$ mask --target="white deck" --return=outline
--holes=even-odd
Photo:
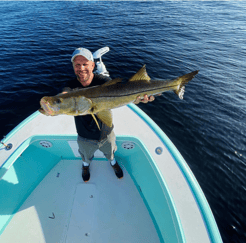
[[[51,171],[31,194],[11,221],[1,236],[1,242],[16,243],[33,243],[40,242],[53,243],[60,242],[75,243],[80,242],[95,243],[124,242],[131,243],[142,242],[155,243],[159,241],[154,225],[141,197],[128,173],[124,169],[124,178],[120,180],[116,177],[113,170],[107,161],[94,161],[91,165],[91,180],[87,183],[83,182],[81,176],[81,160],[62,160]]]
[[[186,241],[190,243],[195,243],[210,242],[210,240],[200,211],[195,198],[182,172],[160,139],[156,136],[148,125],[128,107],[124,106],[113,110],[114,122],[116,135],[129,135],[138,137],[145,145],[147,149],[151,152],[160,172],[163,176],[174,201],[183,229]],[[71,204],[77,189],[79,193],[82,180],[80,175],[81,171],[80,162],[74,171],[68,173],[74,173],[76,181],[72,182],[66,180],[62,181],[66,173],[62,173],[60,178],[54,178],[54,181],[63,183],[64,187],[60,187],[61,191],[66,186],[71,187],[70,196],[65,190],[62,199],[55,199],[55,195],[58,189],[52,189],[54,193],[54,197],[51,205],[47,213],[42,203],[46,203],[46,198],[34,205],[31,198],[23,205],[19,213],[15,216],[16,218],[27,217],[29,213],[34,212],[30,218],[30,224],[28,229],[34,236],[42,234],[46,236],[48,231],[52,229],[49,225],[59,221],[59,216],[66,220],[66,227],[70,227],[68,224],[69,217],[59,207],[66,206],[62,204]],[[106,201],[112,202],[116,202],[115,206],[119,206],[120,208],[114,208],[113,212],[121,213],[123,205],[127,207],[129,211],[131,207],[136,208],[141,207],[137,204],[134,205],[130,203],[126,206],[123,200],[124,196],[115,193],[115,197],[109,200],[105,190],[109,190],[109,185],[100,183],[110,183],[117,192],[119,186],[123,186],[122,191],[127,194],[130,186],[134,187],[132,182],[128,181],[126,172],[126,177],[121,181],[115,180],[115,178],[105,180],[102,178],[97,182],[95,181],[95,172],[98,166],[93,166],[91,176],[90,189],[95,191],[94,203],[99,206],[99,210],[95,208],[94,216],[99,214],[101,220],[99,221],[94,218],[92,221],[95,226],[102,228],[104,233],[99,238],[93,230],[90,233],[90,227],[81,232],[81,236],[86,238],[89,242],[98,242],[100,241],[89,241],[96,236],[98,240],[103,239],[110,233],[114,242],[118,242],[116,237],[121,232],[110,232],[110,223],[106,225],[103,223],[104,209]],[[13,151],[26,139],[32,135],[43,134],[76,134],[73,117],[67,116],[48,117],[40,115],[31,121],[16,134],[7,141],[7,143],[13,143]],[[131,236],[133,230],[137,233],[136,227],[140,227],[138,222],[147,221],[139,219],[134,223],[134,227],[126,224],[121,226],[126,228],[126,236],[130,234],[129,238],[136,237],[143,237],[142,233],[137,236]],[[35,230],[34,215],[43,222],[48,219],[47,224],[42,224],[43,232]],[[117,219],[124,216],[133,214],[131,210],[127,213],[116,215],[118,214],[111,215],[113,224],[120,224]],[[0,152],[1,159],[0,164],[8,158],[12,151],[5,151],[3,148]],[[49,187],[46,183],[37,187],[41,190],[51,189],[54,185],[50,182]],[[158,155],[153,151],[160,146],[163,150],[162,155]],[[59,233],[63,235],[63,243],[66,238],[65,230]],[[132,241],[135,242],[151,242],[150,240],[138,240]],[[46,239],[46,242],[60,242],[55,238],[50,241]],[[55,220],[47,218],[52,216],[52,211],[55,215]],[[11,227],[16,226],[11,222],[6,231]],[[145,237],[153,234],[153,229],[150,233],[146,233]],[[28,209],[28,214],[24,216],[21,215]],[[104,177],[109,175],[104,171]],[[68,234],[72,230],[68,228]],[[76,189],[71,185],[76,185]],[[22,234],[26,234],[26,229]],[[24,242],[34,242],[28,240]],[[41,209],[43,214],[39,213]],[[89,236],[85,237],[88,232]],[[67,160],[65,164],[70,162]],[[31,196],[35,198],[35,194]],[[126,240],[125,242],[133,242]],[[77,200],[80,201],[80,196]],[[20,242],[19,240],[13,242]],[[39,242],[45,242],[44,240]]]

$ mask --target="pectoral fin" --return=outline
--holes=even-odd
[[[94,114],[92,112],[91,114],[99,130],[101,130],[97,120]]]
[[[112,127],[113,121],[112,114],[111,110],[105,110],[103,111],[99,111],[101,112],[97,113],[97,117],[105,124],[109,127]]]

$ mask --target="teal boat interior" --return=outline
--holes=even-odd
[[[9,160],[1,169],[2,180],[1,181],[1,200],[2,204],[1,221],[1,232],[6,226],[24,202],[32,192],[52,169],[61,161],[69,163],[74,160],[81,161],[81,158],[76,158],[70,144],[77,141],[75,136],[34,136],[25,141],[12,156]],[[117,137],[117,145],[118,149],[115,156],[117,160],[129,174],[151,217],[158,235],[160,242],[164,242],[163,235],[167,230],[169,236],[173,241],[182,242],[182,228],[179,222],[170,193],[165,185],[165,180],[161,176],[151,156],[139,139],[135,137],[125,136]],[[94,158],[95,161],[106,161],[106,158]],[[13,165],[7,170],[10,162]],[[14,158],[18,158],[14,162]]]
[[[110,164],[100,151],[96,151],[91,168],[91,180],[87,183],[83,182],[81,176],[81,166],[82,162],[78,152],[76,132],[72,126],[71,117],[47,117],[36,112],[24,121],[5,138],[4,143],[10,142],[14,144],[12,151],[6,151],[2,145],[0,151],[2,158],[0,170],[0,212],[0,242],[65,242],[190,242],[222,242],[213,214],[199,185],[185,161],[172,143],[153,121],[135,105],[129,105],[114,110],[117,150],[115,154],[116,159],[123,169],[124,178],[120,180],[116,178]],[[128,123],[131,116],[132,124]]]

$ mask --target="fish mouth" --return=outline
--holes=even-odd
[[[42,108],[47,114],[52,116],[57,114],[59,110],[59,108],[57,107],[52,107],[47,98],[45,97],[40,100],[40,104]]]

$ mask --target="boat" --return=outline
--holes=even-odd
[[[82,161],[78,151],[76,127],[72,116],[62,115],[53,117],[45,116],[38,111],[28,117],[15,128],[0,142],[0,243],[44,242],[48,243],[107,242],[134,242],[205,243],[209,242],[218,243],[223,242],[212,212],[204,194],[187,163],[171,141],[152,119],[136,105],[132,104],[112,110],[117,149],[115,157],[125,173],[123,179],[117,179],[108,161],[100,151],[96,151],[91,166],[91,176],[90,181],[86,183],[82,180],[81,173]]]

